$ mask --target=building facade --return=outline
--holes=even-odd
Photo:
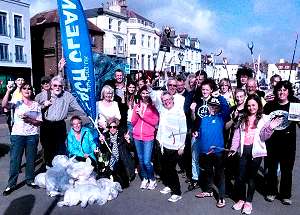
[[[272,64],[268,64],[268,68],[267,81],[268,85],[270,83],[270,79],[273,75],[277,74],[281,76],[283,80],[289,80],[292,82],[290,83],[295,83],[299,81],[298,72],[299,69],[298,64],[294,63],[292,67],[291,63],[286,62],[284,59],[280,59],[279,62],[280,63]]]
[[[29,9],[30,3],[26,0],[2,0],[0,3],[0,90],[5,88],[7,81],[16,79],[18,77],[22,77],[31,82],[31,69],[32,65],[31,58],[30,26],[30,13]]]
[[[37,14],[31,18],[31,33],[32,37],[31,40],[34,45],[34,49],[32,51],[32,60],[33,64],[32,71],[34,77],[33,81],[35,86],[40,86],[40,80],[42,76],[54,76],[58,74],[58,70],[57,66],[59,61],[62,57],[62,51],[60,30],[59,19],[58,15],[57,10],[51,10],[53,11],[48,11]],[[103,40],[104,32],[96,26],[89,22],[88,21],[88,26],[91,40],[92,50],[94,52],[103,53]]]
[[[201,69],[201,55],[202,51],[200,47],[200,41],[196,38],[192,38],[187,34],[182,34],[176,35],[173,29],[170,35],[170,51],[168,52],[160,51],[158,54],[157,71],[166,71],[178,73],[182,72],[193,73]]]
[[[86,16],[89,21],[105,32],[104,38],[104,42],[103,53],[113,58],[121,59],[125,64],[128,53],[127,38],[127,22],[128,18],[126,13],[127,9],[126,1],[120,0],[114,0],[109,3],[105,6],[103,5],[99,8],[89,9],[85,11]]]
[[[128,19],[127,28],[128,42],[127,40],[128,46],[128,58],[127,62],[130,66],[131,72],[144,71],[153,71],[156,63],[157,54],[159,49],[159,42],[160,38],[158,34],[159,30],[155,25],[155,23],[149,20],[138,14],[135,11],[129,10],[127,11]]]

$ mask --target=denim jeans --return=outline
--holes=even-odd
[[[141,175],[142,179],[149,179],[153,180],[154,178],[154,173],[153,166],[151,162],[151,161],[153,146],[154,141],[153,140],[149,141],[135,140],[137,139],[134,140],[135,144],[137,153],[139,160]]]
[[[9,174],[8,187],[12,187],[16,185],[19,173],[20,166],[22,161],[22,157],[25,149],[26,162],[25,177],[26,183],[30,183],[34,181],[34,173],[35,167],[34,165],[37,153],[37,148],[39,137],[38,135],[31,135],[27,136],[17,135],[11,135],[10,162],[10,169]]]
[[[191,142],[192,160],[192,179],[196,181],[200,180],[199,179],[200,173],[199,160],[200,148],[200,144],[199,139],[197,139],[193,137]]]

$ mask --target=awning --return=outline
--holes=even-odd
[[[120,35],[114,34],[114,36],[118,39],[124,40],[123,39]]]

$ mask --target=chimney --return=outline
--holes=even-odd
[[[127,4],[126,0],[118,0],[118,3],[121,8],[121,14],[126,15],[127,15]]]

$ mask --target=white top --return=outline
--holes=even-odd
[[[11,135],[22,135],[26,136],[39,134],[38,133],[38,126],[26,123],[24,121],[21,116],[27,115],[39,121],[42,121],[41,107],[40,106],[37,102],[33,101],[31,105],[29,106],[23,103],[23,101],[19,101],[14,104],[11,105],[15,108],[14,117],[14,123],[12,129]]]
[[[97,119],[98,124],[102,125],[100,126],[102,127],[106,127],[107,120],[114,117],[118,119],[119,121],[121,118],[120,111],[118,105],[119,104],[115,101],[112,101],[110,106],[105,106],[103,102],[104,101],[100,101],[96,103]]]
[[[169,110],[163,107],[161,108],[160,115],[160,120],[157,133],[157,139],[162,147],[161,148],[165,147],[165,148],[173,150],[177,150],[181,148],[184,148],[187,129],[186,124],[186,118],[183,109],[179,109],[174,106],[174,107]]]

